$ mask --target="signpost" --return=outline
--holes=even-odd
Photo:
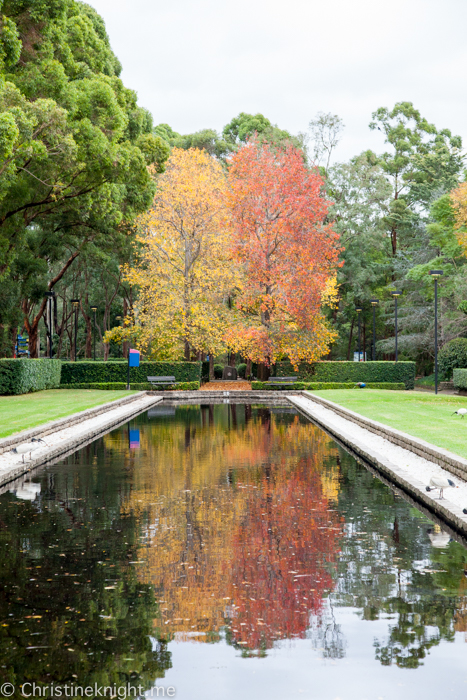
[[[29,349],[28,351],[29,340],[20,335],[17,335],[15,350],[16,356],[18,357],[25,356],[23,355],[29,356]]]
[[[127,383],[127,390],[131,389],[130,388],[130,367],[139,367],[140,359],[140,352],[134,349],[130,349],[128,355]]]

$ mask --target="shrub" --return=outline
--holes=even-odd
[[[52,359],[0,359],[0,395],[14,395],[21,394],[48,389],[58,388],[60,384],[61,370],[62,364],[60,360]]]
[[[357,385],[352,382],[339,383],[339,382],[298,382],[287,384],[279,384],[255,381],[252,384],[252,390],[269,390],[273,391],[282,390],[314,390],[337,389],[358,389]],[[374,389],[405,390],[406,386],[403,382],[395,383],[388,383],[382,382],[380,383],[366,383],[365,388]]]
[[[246,363],[240,363],[237,367],[238,376],[241,378],[245,379],[246,375],[246,369],[247,367]]]
[[[110,363],[101,361],[81,361],[77,362],[62,362],[62,384],[87,383],[111,383],[118,382],[127,384],[127,361]],[[177,382],[183,382],[200,381],[201,375],[201,362],[161,362],[143,361],[138,368],[130,368],[130,383],[147,383],[147,376],[174,376]]]
[[[453,369],[453,381],[455,389],[467,389],[467,369],[459,368]]]
[[[192,382],[181,382],[171,385],[166,385],[154,386],[150,383],[146,382],[130,382],[130,386],[131,390],[144,391],[159,391],[163,390],[176,391],[192,391],[199,390],[200,382],[194,381]],[[126,382],[102,382],[98,383],[83,383],[61,384],[59,388],[62,389],[85,389],[108,390],[122,390],[126,389]]]
[[[453,370],[457,368],[467,368],[467,338],[456,338],[445,344],[438,353],[438,364],[440,372],[444,378],[449,380],[453,374]]]
[[[215,364],[214,367],[214,375],[215,379],[222,379],[223,371],[223,366],[219,364]]]
[[[380,361],[359,363],[350,361],[321,361],[309,364],[301,363],[297,374],[290,362],[281,362],[276,364],[276,373],[277,377],[286,376],[296,376],[301,381],[323,382],[354,383],[358,382],[373,383],[397,383],[404,382],[406,389],[413,389],[415,377],[415,362],[396,362]]]

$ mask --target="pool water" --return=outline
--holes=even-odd
[[[153,408],[62,461],[7,486],[0,497],[0,679],[15,686],[13,697],[39,697],[37,688],[68,687],[61,695],[81,697],[80,688],[94,688],[88,696],[102,696],[102,687],[115,696],[175,697],[181,700],[270,700],[296,698],[319,700],[432,700],[467,697],[467,550],[357,462],[320,429],[290,407],[231,404],[171,407],[164,404]]]

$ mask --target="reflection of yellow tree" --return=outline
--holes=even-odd
[[[238,614],[235,586],[239,557],[243,555],[240,526],[251,532],[262,511],[265,494],[265,464],[275,475],[269,485],[275,506],[282,514],[273,527],[279,528],[284,542],[289,539],[297,544],[295,555],[303,560],[299,567],[314,567],[305,573],[314,574],[321,564],[312,563],[310,545],[316,554],[323,539],[320,527],[336,527],[331,514],[325,516],[327,500],[323,494],[322,479],[336,492],[337,476],[330,470],[323,474],[323,464],[330,453],[329,438],[313,425],[301,423],[297,417],[289,424],[277,421],[267,408],[235,430],[209,427],[209,409],[201,410],[202,421],[160,423],[150,429],[141,428],[141,448],[135,459],[139,462],[134,474],[134,489],[126,502],[126,508],[146,520],[146,539],[138,556],[147,563],[140,568],[141,579],[154,585],[161,601],[161,617],[156,623],[167,636],[174,635],[211,639],[229,620],[233,630]],[[331,561],[336,546],[335,531],[329,530],[322,555]],[[272,623],[270,640],[296,630]],[[231,423],[236,424],[236,413],[246,410],[242,407],[229,407]],[[263,569],[258,566],[253,586],[262,586]],[[248,620],[249,627],[262,627],[261,620]],[[254,646],[260,637],[253,635],[244,643]],[[295,524],[297,511],[300,515],[300,536]],[[318,605],[313,603],[308,609],[318,611]],[[190,409],[197,418],[200,409]],[[293,595],[285,603],[290,609]],[[300,614],[305,609],[300,598]],[[330,579],[326,578],[326,587],[330,587]]]

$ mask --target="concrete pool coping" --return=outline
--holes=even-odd
[[[161,401],[161,397],[149,395],[145,392],[140,392],[71,415],[21,432],[0,440],[0,487],[37,468],[64,457],[139,414]],[[31,454],[31,459],[26,458],[24,463],[18,454],[10,452],[14,447],[31,441],[33,437],[38,438],[48,438],[48,443]]]
[[[383,451],[371,447],[346,429],[336,423],[329,417],[314,409],[313,404],[326,409],[339,418],[349,421],[406,451],[419,456],[420,442],[424,448],[430,449],[421,457],[436,466],[452,472],[453,467],[450,462],[443,462],[446,452],[451,457],[457,458],[457,456],[406,434],[365,418],[347,409],[341,411],[342,407],[330,401],[314,395],[310,392],[302,392],[302,397],[290,397],[289,401],[304,415],[321,427],[354,455],[373,467],[391,482],[400,487],[417,502],[424,506],[426,510],[438,516],[442,522],[453,528],[464,537],[467,535],[467,516],[459,505],[450,501],[448,496],[440,500],[426,491],[426,484],[410,472],[410,466],[403,468],[389,459]],[[405,436],[402,445],[400,436]],[[416,450],[411,449],[412,441]],[[438,460],[431,458],[432,453]],[[447,465],[452,469],[448,470]]]

